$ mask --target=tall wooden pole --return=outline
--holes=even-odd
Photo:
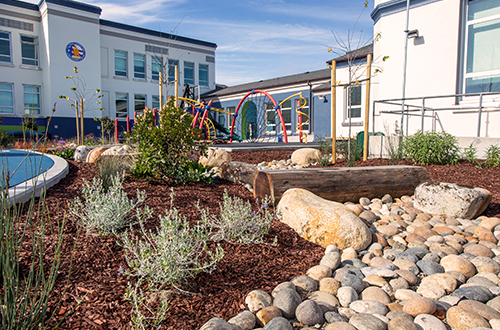
[[[332,164],[336,164],[336,61],[332,59],[331,71],[332,69],[331,76],[331,128],[332,148]]]
[[[161,72],[159,72],[159,105],[161,109],[163,106],[163,73]]]
[[[80,120],[81,124],[80,127],[81,139],[81,143],[84,144],[84,99],[80,99]]]
[[[368,156],[368,140],[369,136],[368,135],[369,119],[370,97],[371,75],[371,67],[372,55],[368,53],[367,58],[367,78],[366,87],[365,110],[364,134],[363,161],[366,161]]]
[[[79,124],[79,101],[77,100],[75,100],[75,104],[76,120],[76,144],[79,145],[80,145],[80,141]]]
[[[174,89],[175,93],[175,107],[178,107],[179,101],[178,103],[179,91],[179,67],[177,66],[175,66],[175,85]]]

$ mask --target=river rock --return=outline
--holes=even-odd
[[[337,279],[327,277],[322,279],[319,284],[319,290],[322,291],[329,293],[333,295],[337,295],[338,290],[341,286],[341,285],[340,281],[336,280]]]
[[[211,167],[220,167],[224,163],[230,163],[232,160],[230,153],[222,149],[214,148],[209,148],[207,151],[206,156],[204,156],[200,157],[199,162],[203,165]]]
[[[276,317],[271,320],[264,328],[264,330],[293,330],[293,328],[289,321],[285,318],[281,317]]]
[[[354,326],[357,330],[386,330],[387,328],[387,324],[375,316],[374,316],[370,314],[356,314],[358,315],[354,315],[350,318],[349,323]]]
[[[445,268],[439,264],[435,262],[428,260],[419,260],[416,264],[421,271],[425,274],[428,275],[432,275],[438,273],[443,273],[445,272]]]
[[[388,330],[418,330],[417,326],[415,325],[413,321],[405,319],[406,318],[396,318],[389,321],[388,326]]]
[[[482,327],[491,328],[487,320],[477,313],[465,308],[457,306],[453,306],[447,311],[446,315],[446,319],[448,323],[453,329],[460,330],[469,330],[475,327]]]
[[[233,325],[232,325],[225,321],[219,318],[215,317],[214,317],[204,324],[200,329],[201,330],[235,330]]]
[[[337,269],[339,266],[341,262],[341,258],[340,253],[336,252],[329,252],[331,253],[326,253],[323,257],[320,262],[320,265],[325,266],[331,269],[332,271]]]
[[[296,231],[299,235],[308,240],[325,247],[333,243],[342,250],[351,247],[358,251],[365,249],[371,243],[372,237],[371,233],[362,220],[347,209],[343,204],[323,199],[306,190],[305,189],[288,189],[283,195],[276,209],[281,213],[281,221],[287,224]]]
[[[417,316],[416,316],[414,320],[414,323],[420,327],[421,327],[421,330],[448,330],[448,329],[444,323],[436,317],[432,315],[426,314],[421,314]]]
[[[458,271],[466,276],[466,278],[470,278],[476,274],[476,269],[474,265],[469,261],[461,256],[453,255],[449,255],[442,258],[439,265],[443,266],[446,272],[451,271]]]
[[[357,300],[352,302],[349,306],[349,308],[350,308],[358,313],[375,314],[385,315],[388,311],[388,309],[386,305],[378,301],[370,300]]]
[[[360,299],[365,300],[369,300],[378,301],[384,304],[388,304],[392,301],[391,300],[387,293],[379,287],[372,286],[366,288],[362,291],[360,295]]]
[[[316,265],[318,266],[314,266],[307,270],[306,275],[318,281],[326,277],[331,277],[332,273],[332,269],[326,266],[320,265]]]
[[[291,159],[292,163],[294,163],[302,165],[307,165],[309,164],[318,162],[319,158],[321,157],[321,153],[318,149],[310,148],[302,148],[295,150],[292,154]]]
[[[469,309],[477,313],[489,321],[489,320],[496,319],[500,319],[500,313],[492,307],[488,306],[485,304],[478,301],[472,300],[463,300],[459,302],[458,306],[459,306],[463,308]]]
[[[241,330],[249,330],[254,329],[254,328],[256,324],[256,319],[253,313],[247,310],[245,310],[229,320],[228,323],[231,324],[238,326]]]
[[[471,260],[471,262],[476,268],[478,273],[479,272],[488,272],[496,274],[500,274],[500,264],[492,259],[491,258],[483,257],[476,257]]]
[[[336,322],[332,324],[328,324],[324,329],[325,330],[357,330],[355,327],[350,324],[346,322]]]
[[[457,287],[457,280],[449,274],[443,273],[437,273],[422,279],[422,283],[431,282],[432,282],[438,285],[443,288],[446,292],[448,294],[454,291]]]
[[[491,249],[481,244],[470,244],[463,248],[465,253],[469,253],[479,257],[483,257],[492,258],[495,256]]]
[[[278,292],[273,302],[273,306],[274,306],[280,309],[284,317],[288,319],[293,319],[295,316],[295,312],[296,308],[302,301],[299,294],[294,290],[288,288],[284,288]]]
[[[354,301],[358,299],[358,295],[356,291],[351,287],[349,286],[345,286],[347,287],[342,287],[338,289],[337,297],[341,306],[346,307],[347,307]]]
[[[272,297],[268,294],[265,292],[261,290],[254,290],[249,293],[245,299],[245,303],[246,303],[250,312],[254,313],[261,309],[272,305]]]
[[[256,321],[259,326],[264,326],[268,323],[273,319],[277,317],[282,317],[282,313],[280,309],[274,306],[271,306],[264,308],[257,312],[256,315]]]
[[[330,312],[325,313],[324,317],[326,321],[326,322],[330,323],[343,322],[348,322],[348,319],[345,317],[336,312],[334,312],[330,311]]]
[[[418,282],[418,277],[412,272],[408,270],[404,270],[400,269],[399,270],[395,270],[395,273],[406,280],[410,286],[413,286],[417,284]]]
[[[429,282],[424,282],[420,284],[417,290],[417,292],[421,294],[425,297],[432,299],[438,299],[444,296],[446,293],[445,289],[444,289],[436,283],[428,281]]]
[[[492,196],[490,192],[481,188],[475,188],[458,185],[454,183],[436,182],[424,182],[415,188],[415,193],[414,206],[426,213],[435,214],[444,214],[449,217],[458,218],[471,219],[477,217],[484,211],[491,200]]]
[[[311,277],[306,275],[301,275],[292,279],[291,282],[295,285],[295,289],[299,295],[303,298],[304,298],[310,293],[318,290],[319,282]]]
[[[436,310],[436,305],[434,301],[428,298],[424,297],[420,297],[418,298],[413,298],[406,302],[403,308],[403,311],[414,317],[421,314],[433,314]]]
[[[286,281],[281,283],[274,288],[271,294],[272,297],[275,298],[278,292],[285,288],[288,288],[293,290],[296,291],[296,289],[295,285],[291,282]]]
[[[461,287],[453,292],[452,295],[461,298],[465,297],[466,298],[470,300],[474,300],[482,302],[486,302],[493,298],[493,294],[487,288],[480,286],[469,286],[467,287]]]
[[[304,325],[308,325],[323,324],[324,321],[323,312],[322,310],[316,302],[312,300],[306,300],[299,304],[296,309],[296,317],[298,321]]]

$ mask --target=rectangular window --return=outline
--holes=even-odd
[[[24,85],[23,87],[24,99],[24,113],[27,114],[31,115],[40,114],[40,87],[38,86],[30,86]]]
[[[194,63],[190,62],[184,62],[184,84],[194,85]]]
[[[11,33],[5,32],[1,32],[0,30],[0,62],[8,63],[12,63],[11,53],[10,34]]]
[[[115,65],[115,76],[120,77],[127,77],[127,52],[123,51],[116,51],[115,49],[114,53]]]
[[[217,112],[217,121],[221,126],[226,127],[226,114],[221,112]]]
[[[272,135],[276,133],[276,112],[273,103],[269,102],[270,103],[266,103],[266,114],[267,130],[268,134]]]
[[[305,103],[304,105],[304,100],[300,101],[300,99],[296,99],[295,104],[296,102],[296,111],[302,104],[303,106],[299,111],[304,114],[302,114],[301,117],[301,121],[303,125],[301,126],[301,130],[305,132],[309,132],[309,122],[308,123],[309,118],[309,108],[310,110],[309,103],[309,99],[307,98],[303,98],[305,99]],[[296,115],[297,131],[299,131],[299,113],[295,111]],[[303,124],[307,122],[308,122],[307,124]]]
[[[142,54],[134,54],[134,78],[140,79],[144,79],[146,78],[145,74],[146,62],[146,56]]]
[[[0,113],[12,113],[14,112],[13,93],[13,86],[12,84],[8,84],[0,83]]]
[[[115,93],[115,102],[116,118],[125,118],[128,114],[128,93],[117,93],[119,92]]]
[[[159,109],[160,107],[160,105],[159,96],[152,96],[152,106],[153,110],[155,108]]]
[[[38,45],[38,37],[21,36],[21,50],[22,64],[26,65],[35,66],[39,66]]]
[[[291,107],[292,105],[291,100],[286,100],[281,106],[281,110],[286,129],[287,131],[291,131],[291,117],[292,119],[291,113],[292,109]]]
[[[169,58],[168,63],[168,82],[172,82],[175,81],[175,66],[179,67],[179,61],[177,60],[170,60]]]
[[[134,109],[137,114],[141,114],[143,113],[146,106],[146,95],[142,94],[134,94]]]
[[[467,40],[465,54],[466,58],[465,63],[465,93],[496,92],[500,91],[500,1],[496,0],[469,0],[467,10],[466,35]]]
[[[200,64],[199,65],[199,85],[202,86],[207,86],[208,88],[208,65]]]
[[[152,64],[151,69],[152,67],[152,73],[151,75],[152,79],[158,81],[159,79],[159,72],[162,72],[163,62],[163,58],[161,57],[152,57]]]
[[[345,98],[346,96],[346,100],[349,100],[350,106],[350,112],[351,116],[350,116],[352,119],[357,118],[361,118],[361,102],[362,86],[355,86],[345,89],[346,93]],[[345,121],[349,121],[349,107],[347,106],[348,102],[345,102],[346,106],[345,113]],[[350,95],[349,97],[349,93],[350,91]]]

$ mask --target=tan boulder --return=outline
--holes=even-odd
[[[97,160],[101,155],[101,154],[107,150],[107,148],[103,146],[92,149],[88,154],[86,160],[87,163],[95,163]]]
[[[233,161],[232,160],[230,153],[222,149],[217,149],[209,148],[206,156],[201,156],[199,162],[203,165],[213,167],[219,167],[224,163],[229,162]]]
[[[302,148],[296,150],[292,153],[291,160],[294,163],[302,165],[306,165],[312,163],[314,163],[318,161],[321,155],[321,153],[318,149],[310,148]]]
[[[326,248],[329,245],[336,245],[339,249],[344,250],[351,247],[357,251],[365,249],[372,241],[372,236],[370,231],[363,221],[349,210],[343,204],[323,199],[304,189],[294,188],[286,191],[283,195],[277,207],[278,212],[281,214],[281,221],[287,224],[305,239],[320,245]]]

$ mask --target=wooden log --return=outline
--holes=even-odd
[[[396,166],[351,167],[345,168],[312,168],[296,170],[269,170],[256,172],[253,182],[254,192],[254,197],[261,199],[267,195],[273,197],[277,203],[285,191],[292,188],[300,188],[305,189],[325,199],[340,202],[350,201],[358,203],[360,197],[375,198],[380,198],[387,194],[397,198],[406,195],[413,195],[415,188],[422,182],[431,180],[425,167],[398,165]]]
[[[257,171],[257,166],[249,164],[242,162],[233,161],[231,162],[226,162],[221,165],[220,170],[220,177],[222,178],[236,183],[252,185],[255,175]]]

